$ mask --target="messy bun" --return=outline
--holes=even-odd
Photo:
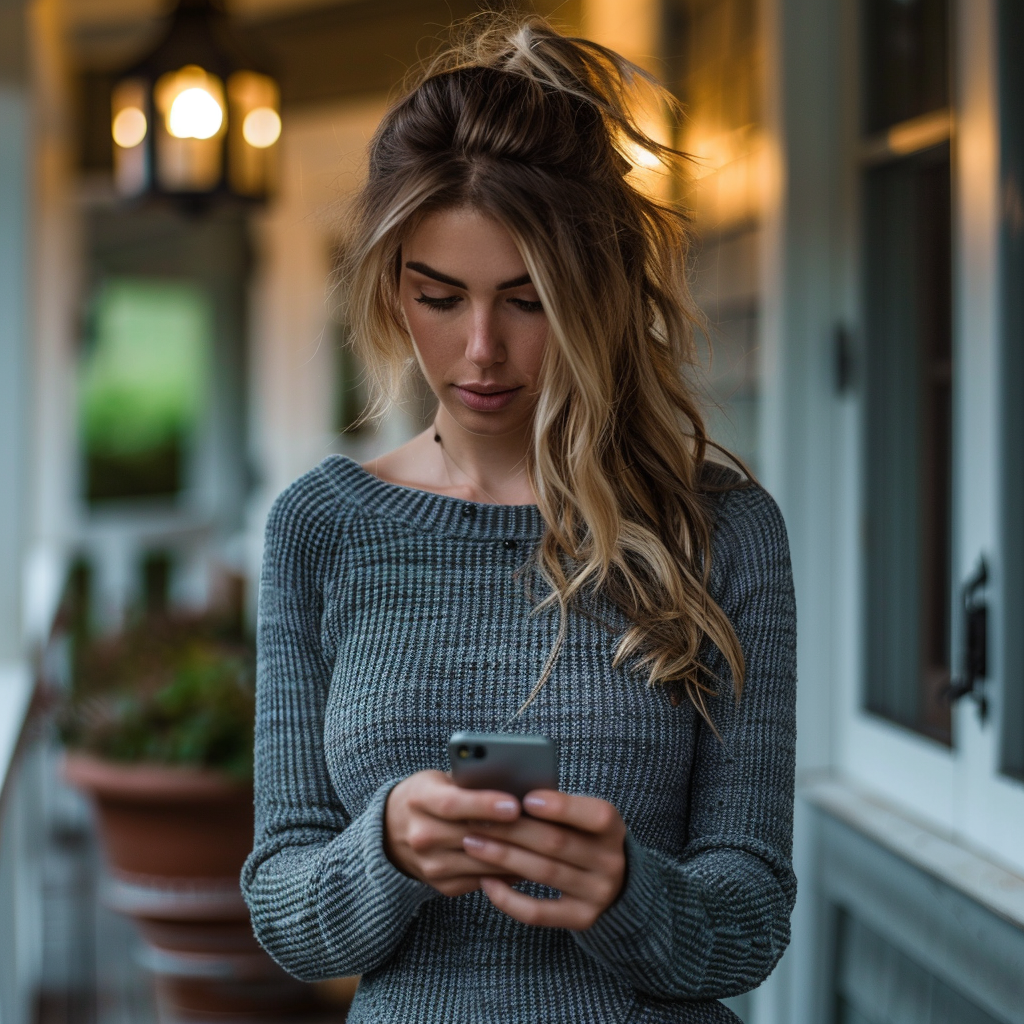
[[[743,653],[728,618],[708,594],[712,524],[705,467],[710,441],[686,370],[695,363],[694,310],[686,282],[689,225],[682,212],[642,190],[630,172],[641,153],[679,171],[684,157],[642,130],[638,112],[653,101],[674,110],[673,101],[642,70],[596,42],[563,36],[540,18],[517,19],[488,13],[457,27],[452,42],[428,62],[388,111],[371,142],[368,178],[357,199],[348,253],[348,313],[353,340],[383,403],[414,360],[411,341],[397,311],[398,260],[402,241],[426,213],[469,207],[499,221],[516,241],[551,326],[527,465],[547,529],[537,554],[538,567],[552,590],[541,604],[558,603],[564,632],[568,606],[597,590],[613,602],[628,621],[615,658],[643,669],[650,683],[668,685],[673,696],[685,693],[709,722],[704,696],[714,689],[701,660],[706,639],[722,651],[738,699],[744,675]],[[546,681],[558,652],[557,644],[530,699]]]

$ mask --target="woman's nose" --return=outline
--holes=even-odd
[[[472,318],[466,345],[466,358],[475,365],[485,367],[505,361],[505,348],[492,313],[488,311],[481,311]]]

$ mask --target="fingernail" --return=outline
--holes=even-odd
[[[495,803],[495,808],[498,812],[505,813],[510,813],[515,812],[518,808],[517,802],[513,800],[500,800]]]
[[[484,840],[474,836],[467,835],[463,837],[463,844],[466,848],[479,851],[483,849],[486,844]]]
[[[546,806],[546,802],[543,797],[536,795],[529,795],[523,798],[523,803],[525,807],[535,809],[542,809]]]

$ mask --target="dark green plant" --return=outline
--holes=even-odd
[[[115,761],[201,766],[219,769],[239,778],[251,778],[254,711],[254,653],[252,647],[215,617],[177,618],[148,616],[115,637],[83,641],[75,645],[72,691],[58,718],[65,744]]]

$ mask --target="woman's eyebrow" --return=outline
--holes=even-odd
[[[465,283],[440,272],[421,262],[410,261],[405,264],[407,268],[438,281],[463,290],[468,290]]]
[[[408,261],[405,265],[407,269],[415,271],[440,282],[464,290],[469,290],[464,282],[443,273],[423,263],[416,261]],[[495,291],[501,291],[519,287],[532,283],[528,273],[516,278],[497,284]]]
[[[502,291],[527,285],[532,283],[529,273],[528,273],[520,276],[520,277],[503,282],[497,285],[496,291]]]

